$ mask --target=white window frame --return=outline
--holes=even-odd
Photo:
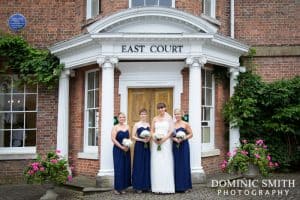
[[[203,14],[212,18],[216,18],[216,0],[203,0]],[[206,3],[204,3],[208,1],[210,1],[211,5],[210,11],[209,15],[208,13],[205,13],[206,7],[205,9]]]
[[[210,119],[211,120],[207,121],[202,120],[204,118],[203,115],[202,109],[203,107],[202,102],[202,98],[201,101],[201,127],[203,127],[205,126],[202,126],[202,122],[206,122],[209,124],[205,127],[210,127],[210,142],[208,143],[203,143],[203,140],[202,143],[202,150],[203,152],[210,151],[215,149],[215,81],[213,73],[212,75],[212,84],[211,88],[212,94],[212,100],[211,106],[205,106],[211,108],[210,111]],[[212,74],[212,69],[204,68],[202,72],[203,73],[207,72],[205,71],[210,71]],[[208,87],[201,85],[201,91],[204,91],[202,90]],[[205,89],[204,94],[206,94],[206,90]],[[204,97],[201,97],[206,99],[205,95]],[[206,74],[204,76],[206,79]],[[201,133],[203,134],[202,130]],[[206,81],[205,79],[204,82]]]
[[[175,8],[175,0],[172,0],[172,3],[171,8]],[[129,0],[129,8],[133,8],[132,5],[132,0]]]
[[[34,158],[35,156],[37,143],[36,142],[35,146],[30,146],[16,147],[10,146],[12,147],[0,147],[0,160],[6,159],[4,160],[23,159],[27,159]],[[9,94],[12,96],[14,94],[24,95],[24,100],[23,105],[25,108],[26,100],[26,94],[35,94],[36,96],[36,107],[35,111],[13,111],[12,109],[12,105],[11,103],[10,113],[24,113],[24,121],[25,123],[26,117],[25,113],[28,112],[33,112],[38,113],[38,85],[36,91],[37,92],[26,92],[25,87],[26,89],[26,85],[23,85],[23,92],[17,93],[13,93],[12,90]],[[37,135],[37,127],[33,128],[28,128],[24,127],[21,129],[16,129],[18,130],[22,130],[23,132],[23,144],[24,146],[24,142],[25,132],[27,130],[35,130],[36,132],[36,137]],[[6,76],[10,76],[12,79],[12,85],[14,84],[13,82],[14,78],[12,78],[16,75],[3,74]],[[2,113],[7,113],[7,111],[0,111]],[[12,131],[12,130],[16,130],[11,127],[9,130]]]
[[[85,76],[85,95],[84,112],[84,147],[83,149],[84,153],[97,153],[98,151],[98,145],[93,146],[89,146],[88,143],[88,127],[89,129],[88,122],[88,111],[87,107],[88,91],[88,74],[94,72],[98,72],[98,74],[100,70],[98,69],[94,69],[92,70],[86,71]],[[94,125],[98,127],[98,135],[99,133],[99,124],[98,125],[97,123],[97,119]],[[92,109],[98,109],[98,115],[99,113],[99,107],[95,107]],[[94,96],[94,100],[95,98],[99,98],[99,96],[97,97]],[[98,86],[98,91],[100,92],[99,88]],[[98,119],[98,124],[99,122],[99,120]],[[99,77],[100,79],[100,74]]]
[[[93,15],[92,10],[93,12],[93,0],[87,0],[86,3],[86,19],[89,19],[94,17],[98,15]],[[98,2],[98,4],[96,12],[99,14],[100,13],[99,6],[100,8],[99,4],[101,3],[100,0]]]

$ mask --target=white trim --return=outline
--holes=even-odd
[[[36,157],[36,147],[11,147],[5,148],[7,147],[1,147],[0,150],[0,160],[12,160],[35,159]]]
[[[181,73],[181,69],[185,66],[185,63],[179,61],[177,62],[157,62],[153,63],[149,62],[136,62],[138,63],[123,62],[119,63],[118,67],[121,71],[121,75],[119,79],[120,108],[121,111],[128,114],[128,88],[163,88],[161,87],[169,88],[173,88],[173,107],[178,109],[181,105],[181,98],[183,82]],[[149,67],[152,70],[146,72],[139,66],[143,66],[145,68]],[[163,68],[157,65],[162,65],[166,67]]]
[[[88,74],[92,72],[99,72],[99,69],[91,69],[93,70],[86,71],[85,74],[85,86],[84,91],[85,95],[84,108],[84,141],[83,154],[86,155],[89,153],[94,154],[94,153],[98,153],[98,145],[94,146],[89,146],[88,143],[88,125],[87,108],[87,98],[88,78]],[[99,95],[100,93],[100,87],[99,89]],[[96,126],[99,126],[99,124],[96,124]],[[100,76],[99,74],[99,78],[100,80]],[[99,98],[99,97],[100,96],[96,97]],[[96,98],[95,96],[94,98]],[[99,131],[99,129],[97,130]],[[99,132],[98,133],[99,136]]]
[[[216,156],[220,155],[220,150],[218,149],[211,149],[213,150],[203,151],[201,152],[201,156],[202,158]]]
[[[93,153],[79,152],[77,155],[78,158],[81,159],[98,160],[99,160],[98,153],[99,152]]]

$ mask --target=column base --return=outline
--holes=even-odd
[[[114,176],[110,175],[106,175],[102,176],[97,175],[96,178],[96,186],[100,188],[113,188],[114,184]]]
[[[206,181],[206,176],[203,170],[194,172],[191,173],[192,183],[194,184],[198,184],[205,183]]]

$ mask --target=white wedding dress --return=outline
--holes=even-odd
[[[152,192],[163,193],[175,193],[174,172],[174,168],[172,148],[172,141],[170,138],[164,142],[161,146],[161,150],[159,152],[157,149],[158,145],[154,142],[152,142],[151,149],[151,184]],[[159,121],[155,122],[155,132],[159,132],[165,135],[167,135],[170,127],[169,122],[166,120],[162,120],[164,121]]]

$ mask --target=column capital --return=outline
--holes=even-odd
[[[97,62],[98,64],[103,66],[104,67],[113,67],[113,65],[118,63],[118,58],[114,56],[101,56],[103,57],[99,57],[97,60]],[[110,64],[109,66],[104,64],[107,64],[105,63]]]
[[[60,78],[64,78],[75,77],[75,71],[71,69],[66,69],[62,70],[62,71],[60,75]]]
[[[203,66],[207,63],[207,58],[205,56],[201,55],[199,56],[191,56],[186,58],[186,64],[190,65],[191,66],[195,66],[197,65],[202,67]]]
[[[235,76],[239,75],[239,67],[234,67],[236,68],[231,68],[230,67],[229,72],[231,76]]]

